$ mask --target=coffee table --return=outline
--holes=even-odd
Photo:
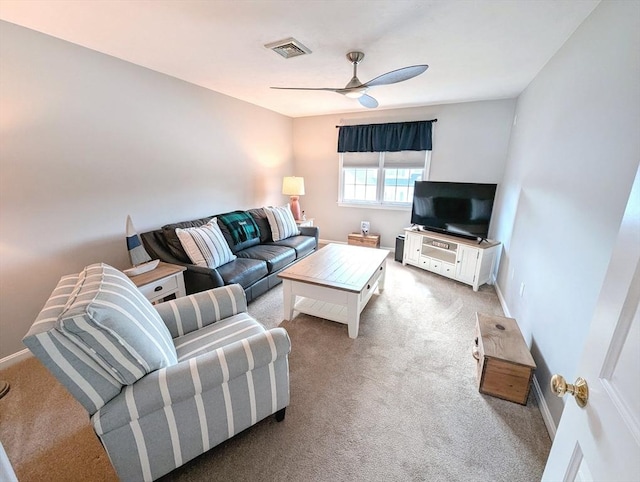
[[[381,292],[384,287],[388,250],[331,243],[278,274],[283,281],[284,303],[284,319],[291,320],[295,311],[346,324],[350,338],[356,338],[359,330],[360,315],[376,288]]]

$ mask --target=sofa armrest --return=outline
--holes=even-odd
[[[247,304],[245,292],[241,285],[233,284],[212,289],[161,303],[154,306],[169,330],[173,338],[184,335],[220,320],[230,317],[239,313],[247,311]]]
[[[156,230],[154,231],[144,232],[140,236],[146,250],[152,259],[159,259],[167,263],[179,265],[186,267],[184,274],[185,287],[187,294],[191,294],[226,285],[224,281],[216,269],[212,269],[207,267],[201,267],[177,258],[168,247],[165,237],[162,230]]]
[[[206,267],[202,267],[191,264],[179,263],[174,264],[180,264],[186,267],[187,269],[184,273],[185,286],[187,294],[192,294],[207,290],[224,286],[225,283],[218,271],[215,269]]]
[[[214,389],[218,388],[236,378],[288,356],[291,346],[287,332],[282,328],[274,328],[220,348],[216,350],[181,362],[175,365],[157,370],[147,375],[132,385],[126,386],[121,393],[104,406],[92,416],[92,422],[97,434],[102,435],[125,425],[143,418],[147,415]]]
[[[319,227],[315,226],[302,226],[304,227],[299,227],[299,230],[302,235],[310,236],[315,237],[316,243],[316,249],[318,249],[319,245]]]

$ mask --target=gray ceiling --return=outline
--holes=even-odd
[[[0,18],[178,78],[292,117],[359,111],[364,109],[357,101],[332,92],[276,91],[269,86],[312,87],[343,87],[351,78],[351,66],[344,56],[350,50],[362,50],[367,56],[357,69],[360,80],[367,81],[385,72],[410,65],[429,63],[427,72],[406,82],[372,88],[368,93],[378,100],[380,109],[513,97],[520,93],[598,4],[599,0],[233,0],[128,1],[103,0],[1,0]],[[312,50],[310,55],[285,60],[263,45],[292,36]]]

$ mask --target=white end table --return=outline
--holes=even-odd
[[[183,266],[175,265],[162,262],[153,270],[130,278],[150,302],[159,302],[170,295],[175,294],[176,298],[186,296],[183,273],[187,269]]]

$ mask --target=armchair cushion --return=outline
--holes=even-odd
[[[57,321],[56,328],[110,373],[122,384],[132,384],[150,372],[177,363],[177,356],[171,335],[154,307],[124,274],[106,264],[94,264],[86,267],[80,275],[74,289]]]
[[[195,331],[174,339],[178,360],[181,361],[203,354],[211,352],[232,342],[246,338],[254,334],[261,333],[265,331],[264,327],[258,323],[247,313],[243,312],[209,325],[199,330]]]

